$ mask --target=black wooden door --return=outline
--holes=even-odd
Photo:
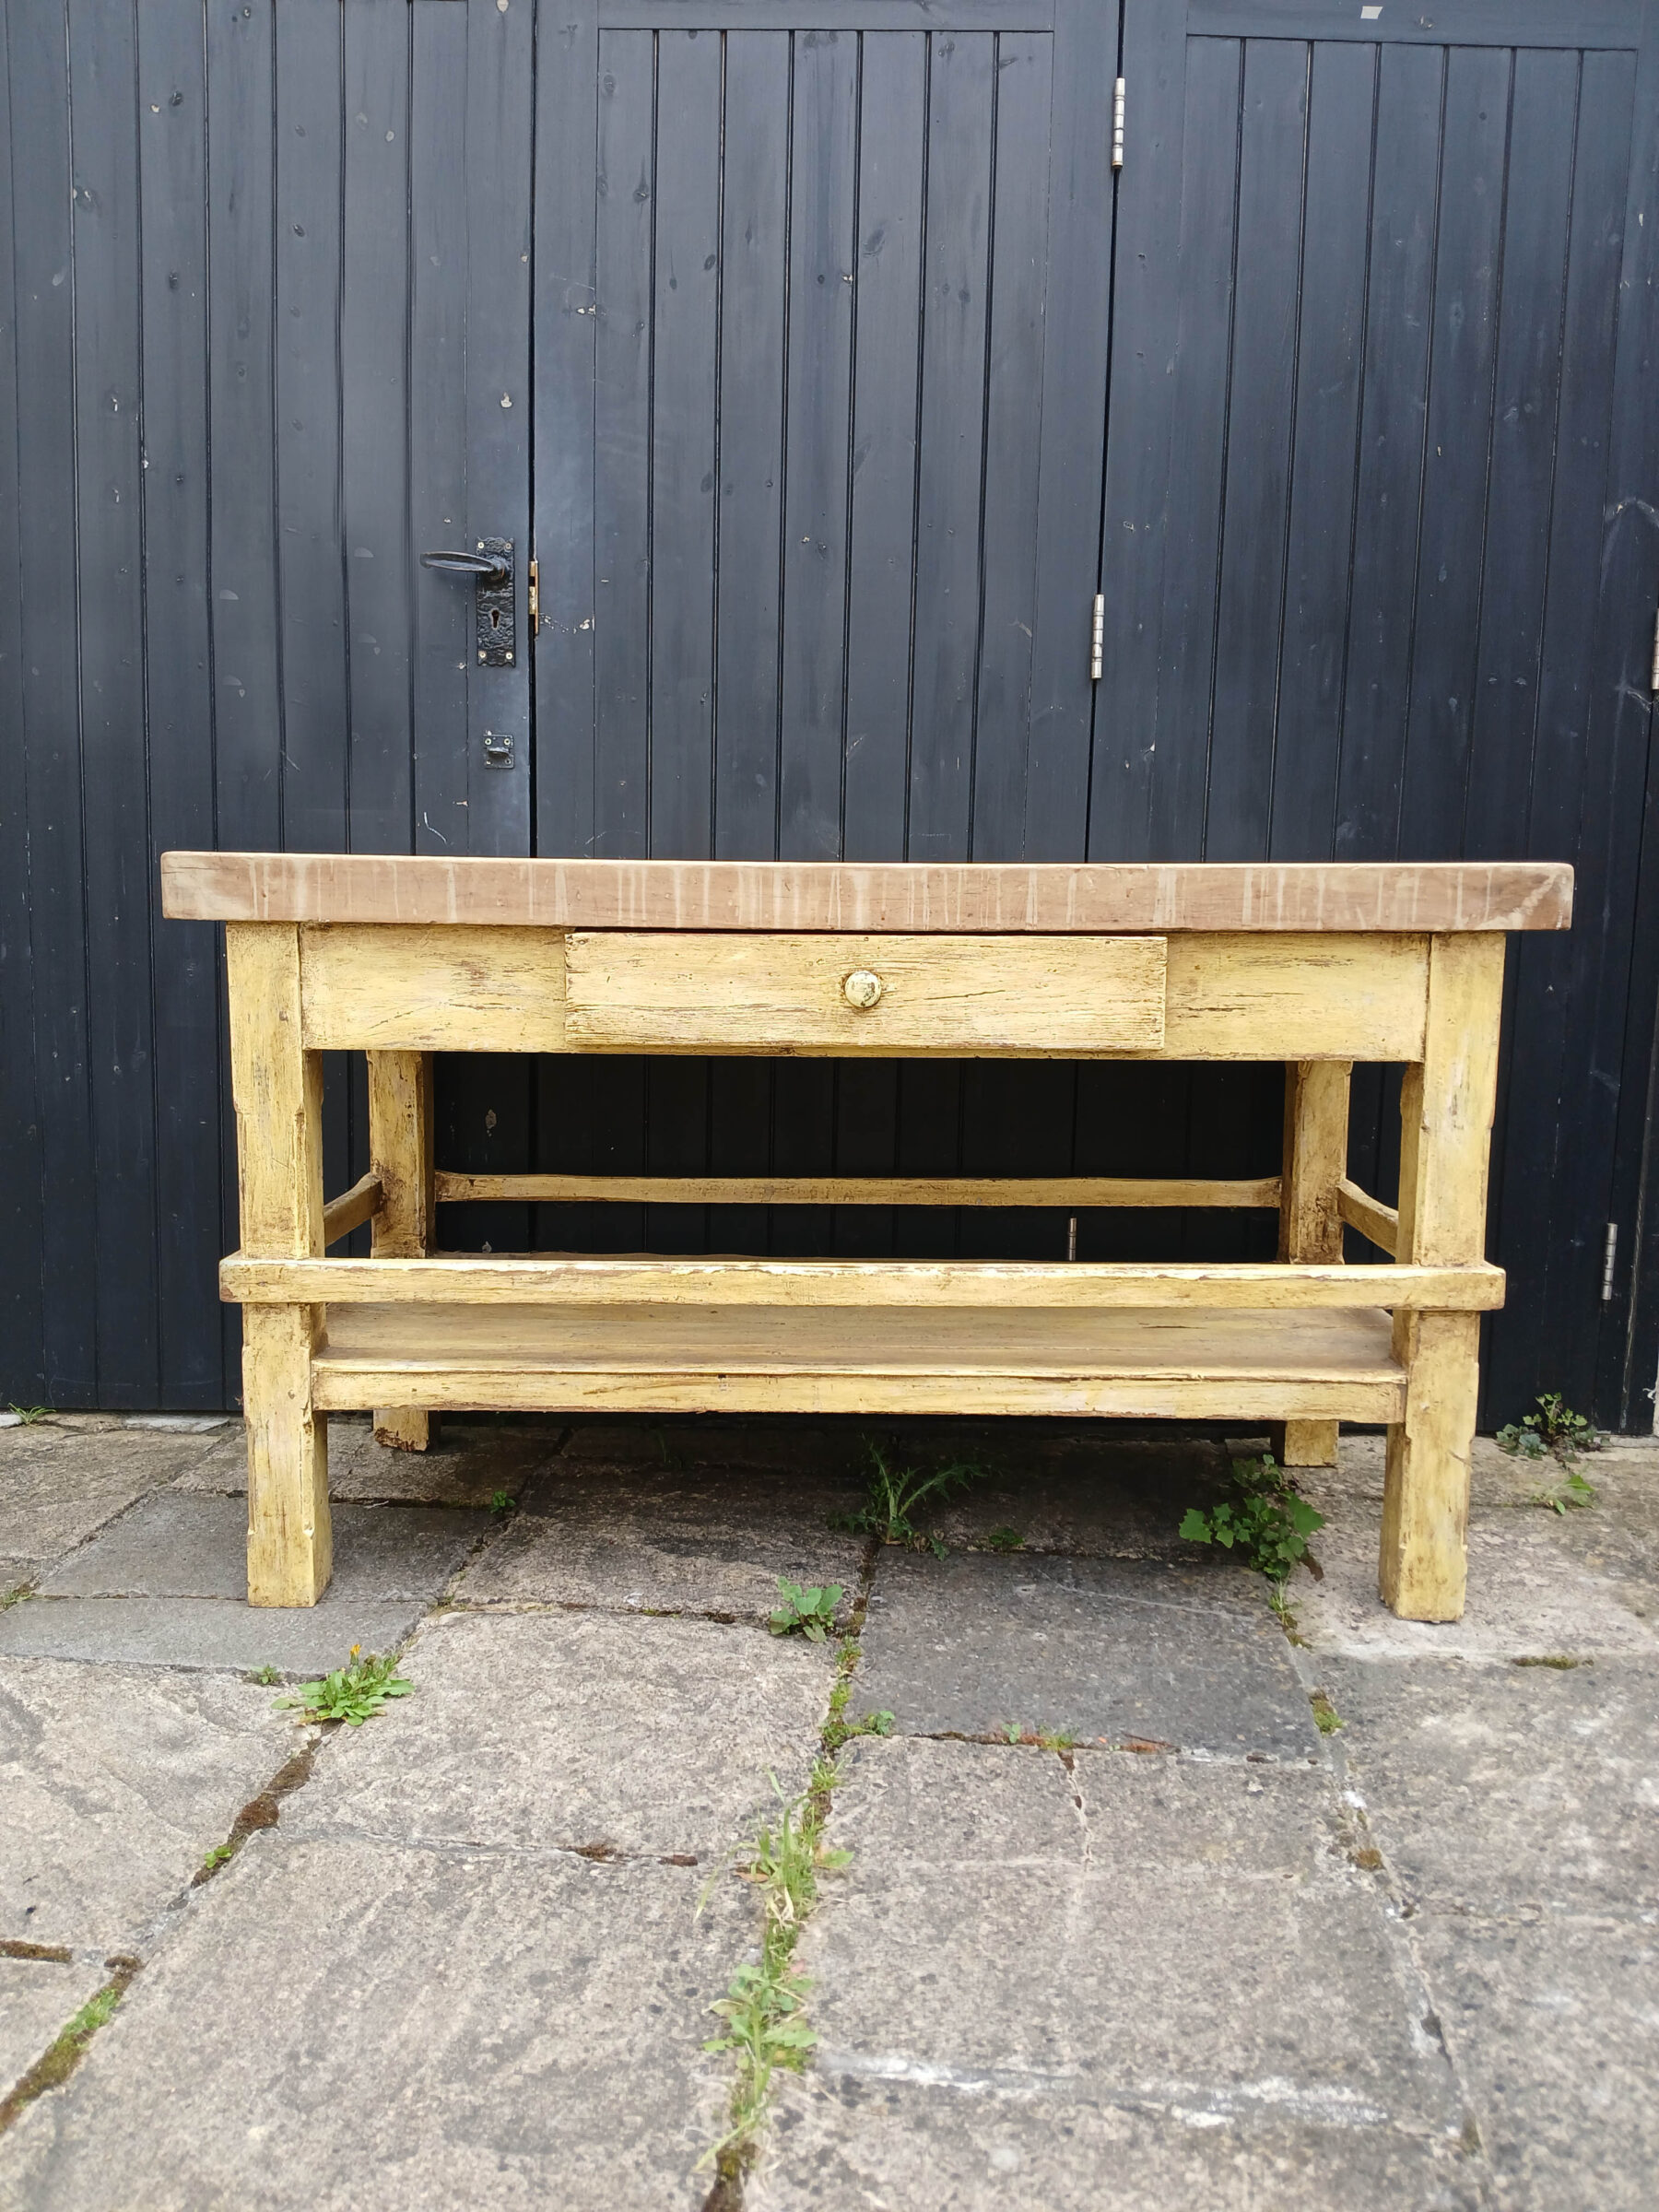
[[[486,535],[529,539],[532,6],[521,0],[149,0],[129,10],[74,0],[66,7],[7,6],[4,58],[10,160],[0,164],[0,1399],[120,1407],[223,1406],[238,1388],[238,1322],[217,1300],[217,1257],[235,1242],[235,1179],[215,931],[159,920],[156,856],[168,846],[525,852],[530,847],[529,664],[479,672],[470,653],[467,588],[418,568],[419,551]],[[362,1135],[347,1084],[334,1080],[327,1107],[332,1175],[348,1175]],[[515,737],[515,771],[484,768],[485,730]]]
[[[1578,926],[1568,940],[1523,939],[1512,958],[1509,1071],[1499,1131],[1492,1213],[1498,1258],[1512,1270],[1511,1309],[1494,1328],[1488,1402],[1511,1418],[1531,1391],[1559,1376],[1587,1395],[1599,1328],[1625,1020],[1655,610],[1653,177],[1659,96],[1653,7],[1630,0],[1565,8],[1537,0],[1447,0],[1432,13],[1302,0],[1125,0],[1124,61],[1129,115],[1121,185],[1102,567],[1107,642],[1094,749],[1088,848],[1093,858],[1565,857],[1578,867]],[[1357,1157],[1365,1174],[1393,1172],[1392,1095],[1375,1079],[1360,1088]],[[1645,1087],[1646,1038],[1636,1037],[1632,1080]]]
[[[586,0],[544,42],[538,137],[537,527],[545,615],[537,664],[539,849],[608,856],[1043,858],[1077,852],[1090,735],[1088,636],[1098,524],[1110,278],[1109,117],[1117,32],[1114,12],[1092,0]]]

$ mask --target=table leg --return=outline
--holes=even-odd
[[[243,1401],[248,1449],[249,1517],[247,1557],[249,1603],[264,1606],[304,1606],[315,1604],[326,1587],[332,1572],[332,1536],[327,1482],[326,1417],[311,1406],[310,1367],[317,1309],[297,1306],[243,1308]]]
[[[1343,1229],[1337,1207],[1337,1183],[1346,1171],[1351,1063],[1317,1061],[1287,1064],[1278,1259],[1288,1262],[1339,1263],[1343,1256]],[[1338,1425],[1335,1420],[1292,1420],[1282,1423],[1282,1434],[1277,1438],[1282,1465],[1328,1467],[1336,1461]]]
[[[232,924],[227,930],[233,1098],[237,1115],[241,1249],[256,1257],[321,1257],[324,1249],[321,1138],[322,1066],[320,1056],[301,1048],[299,930],[284,924]],[[249,1468],[248,1591],[251,1605],[274,1606],[310,1606],[325,1590],[332,1570],[332,1535],[327,1490],[326,1418],[312,1407],[310,1359],[322,1318],[315,1306],[243,1308],[243,1399]]]
[[[1423,1061],[1406,1069],[1402,1098],[1399,1260],[1453,1265],[1480,1259],[1484,1250],[1489,1139],[1495,1099],[1505,940],[1500,935],[1471,934],[1432,940]],[[1393,1347],[1407,1375],[1406,1417],[1389,1429],[1379,1579],[1382,1596],[1401,1618],[1440,1622],[1460,1618],[1465,1596],[1469,1466],[1478,1394],[1478,1314],[1427,1312],[1395,1314]]]
[[[382,1180],[382,1198],[371,1226],[371,1251],[374,1257],[425,1257],[432,1249],[434,1222],[431,1054],[410,1052],[371,1052],[367,1053],[371,1153],[372,1168]],[[379,1443],[405,1450],[426,1450],[437,1435],[438,1417],[419,1408],[375,1408],[372,1431]]]

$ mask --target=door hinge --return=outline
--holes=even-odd
[[[1094,682],[1100,680],[1103,673],[1103,653],[1105,598],[1103,594],[1097,594],[1093,599],[1091,629],[1090,677]]]
[[[1601,1295],[1603,1304],[1613,1302],[1615,1292],[1615,1270],[1618,1231],[1617,1223],[1610,1222],[1606,1225],[1606,1235]]]
[[[528,564],[528,618],[532,637],[539,634],[540,610],[539,606],[539,573],[538,561],[533,558]]]
[[[1125,97],[1125,80],[1119,76],[1114,82],[1112,154],[1112,167],[1114,171],[1121,170],[1124,162],[1124,144]]]

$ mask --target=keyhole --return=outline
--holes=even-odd
[[[499,629],[500,623],[500,610],[493,607],[490,611],[490,620],[492,629]]]

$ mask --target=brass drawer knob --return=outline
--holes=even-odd
[[[850,1005],[858,1010],[867,1010],[875,1006],[883,995],[884,984],[880,976],[865,968],[853,971],[845,979],[843,985],[844,995]]]

